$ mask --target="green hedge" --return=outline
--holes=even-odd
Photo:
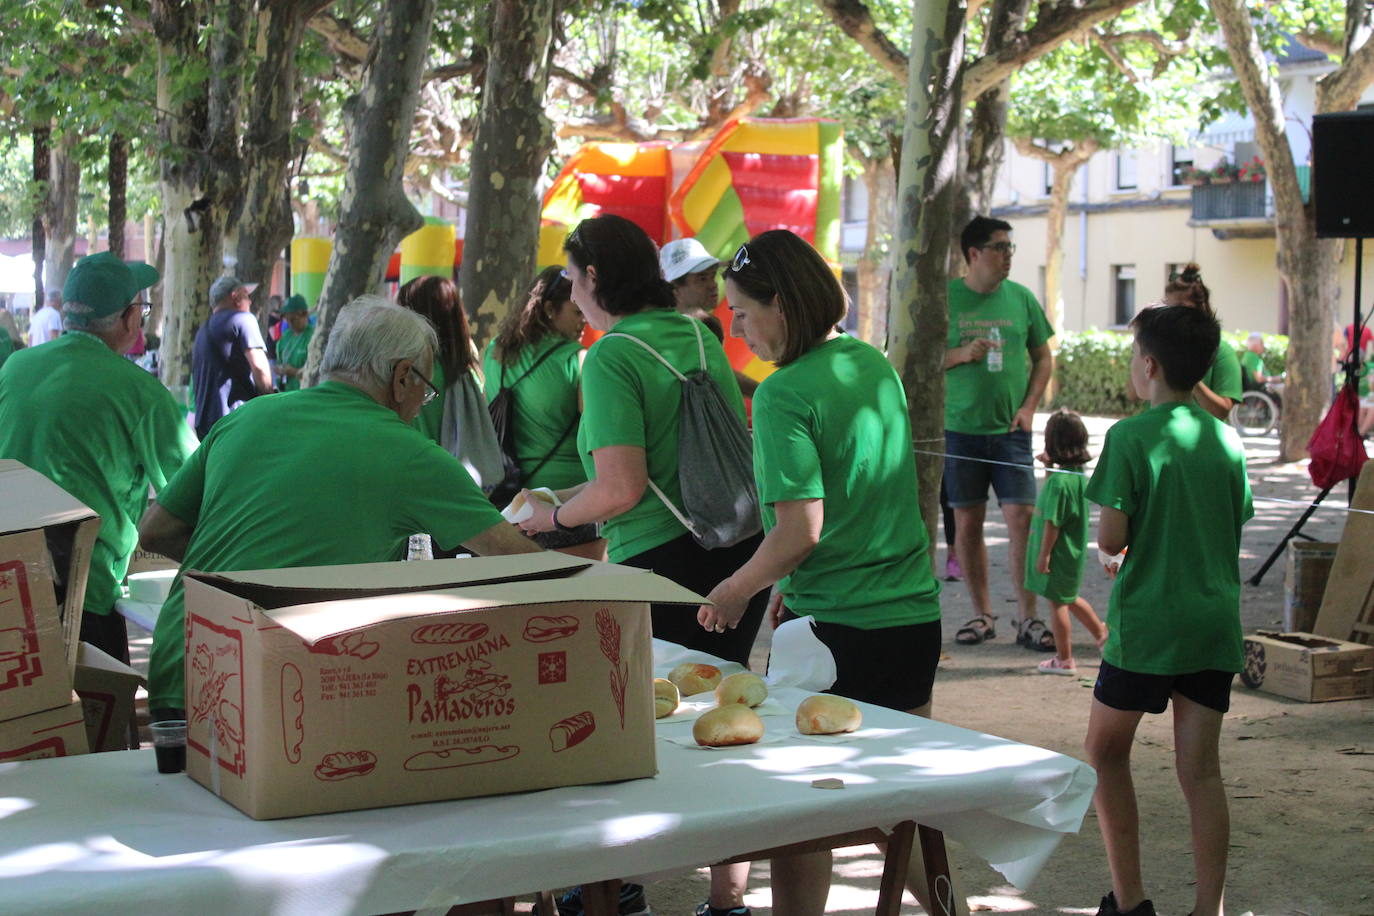
[[[1128,392],[1132,334],[1091,329],[1084,332],[1066,332],[1059,337],[1055,376],[1056,393],[1051,407],[1069,407],[1081,414],[1104,416],[1126,416],[1138,411],[1139,402]],[[1279,375],[1285,370],[1288,338],[1280,335],[1265,335],[1264,365],[1268,375]],[[1223,341],[1228,342],[1239,354],[1243,349],[1249,332],[1223,333]]]

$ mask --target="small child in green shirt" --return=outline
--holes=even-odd
[[[1072,675],[1077,672],[1071,642],[1070,613],[1086,627],[1100,648],[1107,637],[1107,627],[1080,593],[1090,513],[1083,467],[1089,459],[1088,432],[1078,413],[1062,408],[1049,417],[1044,431],[1045,451],[1038,458],[1051,469],[1038,496],[1030,529],[1024,577],[1024,589],[1049,600],[1051,607],[1050,623],[1057,655],[1038,664],[1038,670],[1045,674]]]
[[[1212,314],[1184,306],[1166,306],[1144,310],[1131,322],[1135,333],[1130,370],[1133,389],[1152,406],[1139,415],[1118,422],[1108,433],[1086,496],[1101,506],[1098,545],[1105,554],[1118,554],[1130,547],[1117,573],[1108,609],[1107,632],[1084,748],[1099,777],[1094,799],[1111,873],[1112,889],[1102,900],[1098,916],[1155,916],[1153,904],[1145,897],[1140,862],[1139,820],[1130,765],[1131,748],[1142,715],[1163,713],[1172,701],[1176,771],[1189,811],[1195,870],[1194,916],[1221,915],[1229,840],[1229,818],[1219,759],[1219,736],[1234,676],[1243,664],[1238,561],[1242,526],[1253,514],[1243,449],[1236,432],[1193,402],[1193,388],[1206,373],[1218,346],[1221,329]]]

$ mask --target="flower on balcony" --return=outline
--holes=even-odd
[[[1237,180],[1259,182],[1264,181],[1267,176],[1265,164],[1262,158],[1257,155],[1244,165],[1240,167],[1237,173]]]
[[[1210,174],[1209,170],[1198,168],[1192,165],[1184,165],[1179,170],[1179,180],[1181,184],[1197,186],[1207,184],[1210,178]]]
[[[1209,180],[1214,183],[1226,183],[1236,180],[1240,172],[1239,168],[1223,157],[1209,171]]]

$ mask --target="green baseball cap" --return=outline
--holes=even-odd
[[[309,310],[306,301],[303,296],[297,294],[289,297],[282,306],[280,311],[283,315],[294,312],[303,312]]]
[[[63,302],[84,305],[86,317],[99,318],[115,314],[126,308],[140,291],[157,283],[161,277],[155,268],[143,262],[122,260],[106,251],[79,259],[68,274],[63,289]]]

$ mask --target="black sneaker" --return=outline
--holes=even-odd
[[[618,912],[619,916],[651,916],[643,886],[631,883],[622,883],[620,891]],[[582,886],[577,886],[562,895],[556,902],[557,916],[585,916]],[[541,916],[537,903],[533,910],[533,916]]]
[[[709,901],[699,905],[694,912],[694,916],[751,916],[750,908],[742,906],[725,909],[717,908],[710,906]]]
[[[1157,916],[1152,900],[1146,899],[1129,911],[1121,911],[1118,906],[1113,891],[1102,897],[1097,916]]]

